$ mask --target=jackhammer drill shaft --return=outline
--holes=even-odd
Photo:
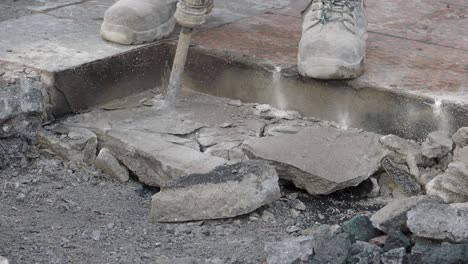
[[[184,70],[192,33],[194,28],[205,23],[206,15],[211,11],[213,0],[180,0],[177,5],[177,10],[175,14],[175,17],[177,21],[182,27],[179,38],[178,43],[170,78],[165,101],[167,107],[173,108],[180,93],[182,77]]]

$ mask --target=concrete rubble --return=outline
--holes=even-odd
[[[29,134],[36,131],[43,122],[48,119],[48,113],[50,109],[49,100],[49,96],[45,91],[47,76],[43,75],[38,71],[27,68],[5,64],[0,61],[0,137],[7,137],[15,135]]]
[[[468,204],[451,204],[428,203],[424,204],[419,204],[408,212],[408,217],[407,224],[411,232],[420,237],[448,242],[459,243],[468,243]]]
[[[160,192],[153,196],[152,202],[151,217],[154,221],[163,222],[180,222],[198,220],[226,218],[232,217],[249,213],[257,209],[262,206],[269,204],[281,197],[280,190],[278,183],[278,177],[274,168],[263,162],[259,161],[248,161],[230,165],[220,166],[208,173],[202,174],[192,174],[188,176],[180,178],[168,184],[162,188]]]
[[[392,135],[383,136],[354,129],[342,129],[332,123],[303,118],[296,113],[278,110],[266,105],[256,105],[227,101],[218,110],[219,102],[208,102],[195,96],[186,109],[198,109],[193,111],[162,112],[152,106],[141,104],[141,98],[130,99],[124,108],[107,105],[99,110],[69,118],[61,123],[45,127],[39,134],[39,141],[44,147],[64,158],[96,166],[106,176],[125,183],[133,173],[144,185],[160,187],[160,191],[152,197],[150,217],[153,221],[167,223],[229,218],[249,214],[249,221],[277,224],[274,212],[267,210],[257,213],[252,212],[281,199],[279,179],[291,182],[311,195],[324,195],[358,185],[368,197],[393,196],[394,200],[371,216],[359,215],[343,223],[342,227],[321,226],[308,229],[300,222],[291,222],[284,231],[291,237],[281,241],[266,243],[265,250],[267,263],[402,263],[422,258],[433,264],[437,258],[428,250],[422,250],[417,254],[412,251],[413,239],[430,239],[440,241],[432,246],[436,250],[459,250],[457,246],[445,247],[439,243],[468,243],[465,206],[442,202],[468,202],[468,164],[464,153],[467,148],[462,128],[451,138],[441,131],[431,132],[422,144]],[[295,194],[287,197],[293,217],[298,218],[310,208]],[[185,259],[190,263],[197,263],[195,259]]]
[[[309,193],[314,195],[331,193],[335,191],[359,184],[375,173],[380,167],[380,162],[388,154],[378,141],[379,136],[372,133],[365,133],[351,130],[345,131],[330,127],[306,127],[296,134],[281,134],[276,136],[247,140],[243,145],[243,149],[249,158],[267,160],[276,166],[280,176],[285,179],[290,180],[299,188],[304,189]]]
[[[453,134],[452,139],[455,144],[460,148],[464,148],[464,147],[468,146],[468,127],[461,127],[457,132]]]
[[[119,162],[118,159],[114,157],[108,148],[102,148],[99,153],[96,159],[96,168],[102,171],[105,175],[115,179],[121,182],[127,182],[130,178],[128,169]]]
[[[375,228],[387,233],[391,230],[400,230],[405,232],[408,230],[406,222],[407,222],[407,213],[413,208],[419,204],[437,201],[437,197],[425,196],[413,196],[413,197],[397,199],[393,201],[386,206],[381,209],[372,216],[371,220]]]
[[[436,131],[431,133],[427,137],[426,141],[422,145],[422,152],[425,157],[430,158],[442,158],[447,155],[451,152],[453,146],[453,142],[445,131]]]
[[[300,237],[296,238],[292,238],[277,242],[272,242],[266,243],[265,247],[265,251],[267,255],[267,260],[265,261],[269,264],[280,264],[293,263],[297,262],[299,263],[303,262],[307,262],[313,254],[313,246],[311,237]]]
[[[38,142],[43,148],[48,149],[64,159],[71,161],[80,162],[90,165],[94,164],[96,158],[97,144],[97,136],[89,130],[85,128],[79,128],[69,127],[58,124],[46,127],[38,132],[37,135]]]
[[[194,173],[207,173],[226,162],[226,160],[222,158],[211,156],[186,146],[171,143],[166,141],[163,136],[146,132],[134,131],[111,131],[107,133],[105,145],[118,159],[136,175],[141,182],[151,186],[164,186],[171,181],[184,176]]]
[[[448,169],[442,174],[436,177],[432,180],[426,185],[426,190],[428,194],[436,195],[442,198],[446,202],[450,203],[461,202],[468,202],[468,163],[458,161],[450,164]]]

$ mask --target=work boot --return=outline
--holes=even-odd
[[[174,15],[176,8],[177,0],[119,0],[107,10],[104,16],[104,21],[101,27],[101,34],[103,38],[109,41],[125,45],[145,43],[161,39],[171,34],[174,29],[176,21]]]
[[[298,53],[298,69],[301,75],[308,77],[320,79],[349,79],[357,77],[363,73],[366,53],[367,25],[367,20],[363,0],[313,0],[310,5],[303,14],[303,31]]]

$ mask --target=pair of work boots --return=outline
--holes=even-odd
[[[303,12],[303,22],[302,35],[298,51],[298,70],[303,76],[320,79],[348,79],[358,77],[363,71],[366,51],[367,23],[363,0],[307,0],[306,6]],[[174,29],[176,22],[174,16],[176,9],[177,0],[120,0],[106,11],[100,34],[108,41],[128,45],[149,42],[161,39],[169,35]]]

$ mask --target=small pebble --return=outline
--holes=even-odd
[[[301,230],[301,228],[296,226],[290,226],[286,228],[286,232],[289,234],[295,233]]]
[[[93,231],[91,237],[94,241],[98,241],[100,240],[101,232],[99,231]]]

